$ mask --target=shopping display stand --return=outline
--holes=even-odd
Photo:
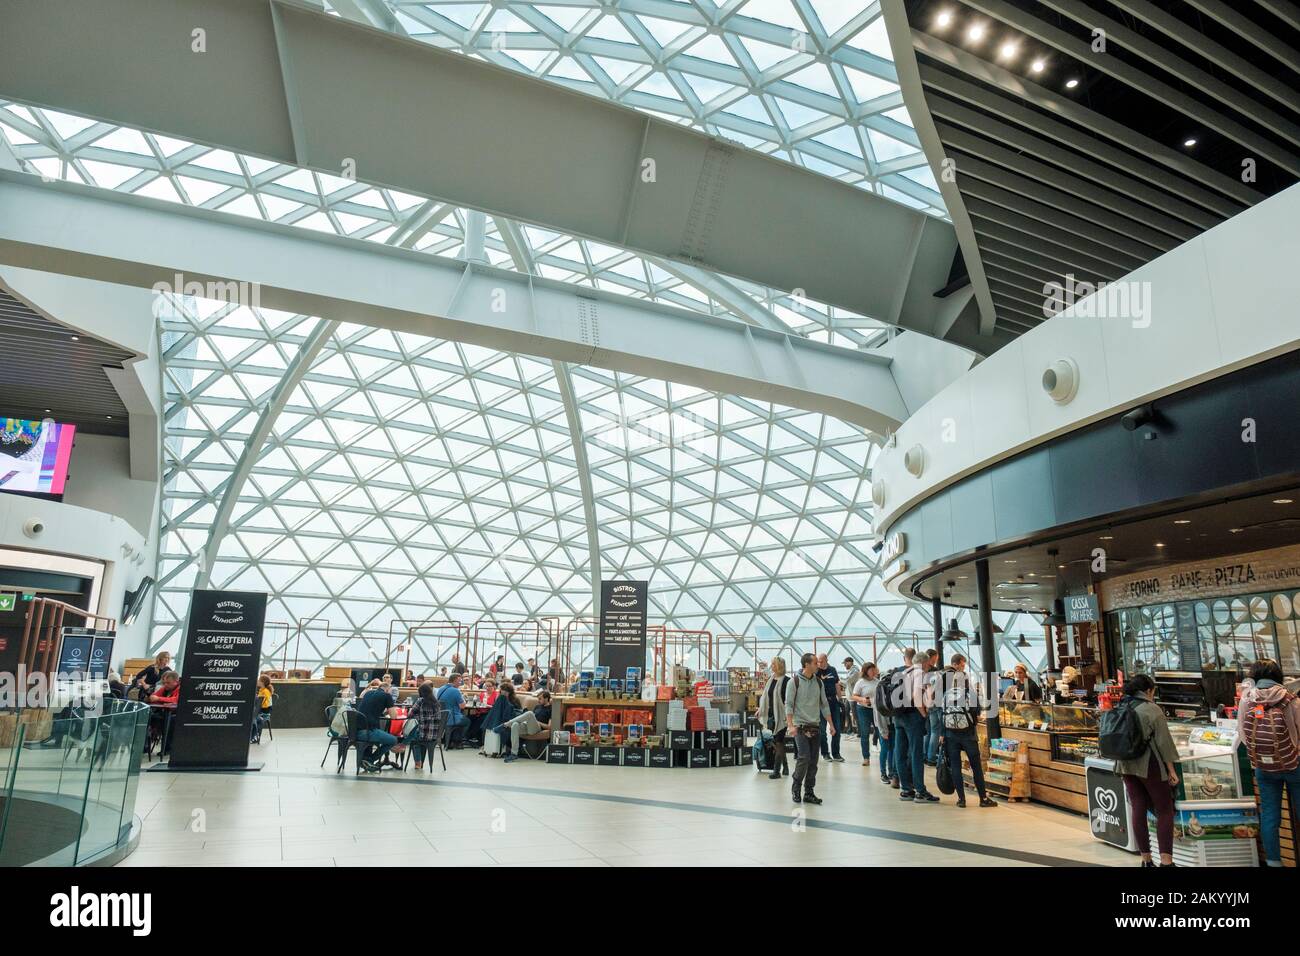
[[[1004,738],[996,738],[987,742],[987,752],[985,775],[986,785],[991,792],[1011,801],[1029,801],[1031,793],[1028,748],[1023,742]]]

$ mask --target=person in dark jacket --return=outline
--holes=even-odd
[[[480,724],[486,737],[486,731],[496,731],[500,733],[501,726],[519,715],[521,711],[514,685],[508,680],[504,680],[499,687],[497,697]]]
[[[935,708],[940,714],[938,725],[939,742],[944,750],[955,789],[956,805],[962,809],[966,806],[961,757],[964,752],[970,763],[973,781],[978,794],[980,807],[998,806],[987,794],[976,730],[981,705],[978,681],[967,672],[967,657],[957,652],[950,659],[951,669],[944,672],[936,686]]]
[[[1031,702],[1040,702],[1042,698],[1042,691],[1040,685],[1030,677],[1026,665],[1018,663],[1014,669],[1014,682],[1004,695],[1008,698]]]
[[[538,696],[538,704],[530,711],[523,711],[509,721],[497,731],[510,739],[504,761],[512,762],[520,757],[520,735],[529,735],[541,733],[550,727],[552,716],[552,698],[548,691],[542,690]]]

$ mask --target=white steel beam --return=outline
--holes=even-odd
[[[978,332],[978,321],[953,322],[952,303],[933,294],[945,286],[958,241],[950,224],[864,190],[671,122],[313,8],[290,0],[0,0],[0,96],[174,136],[445,201],[653,255],[682,261],[782,290],[802,289],[807,297],[989,353],[1002,342]]]
[[[735,321],[466,262],[128,195],[0,171],[0,263],[149,288],[183,277],[185,282],[254,284],[264,306],[632,373],[829,414],[881,433],[897,427],[907,413],[885,358],[825,344]]]

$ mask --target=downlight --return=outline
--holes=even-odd
[[[1071,358],[1056,360],[1043,372],[1041,381],[1043,389],[1054,402],[1060,405],[1068,404],[1077,394],[1079,378],[1078,366]]]

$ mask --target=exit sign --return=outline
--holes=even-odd
[[[0,612],[8,612],[14,610],[16,603],[16,593],[0,593]]]

